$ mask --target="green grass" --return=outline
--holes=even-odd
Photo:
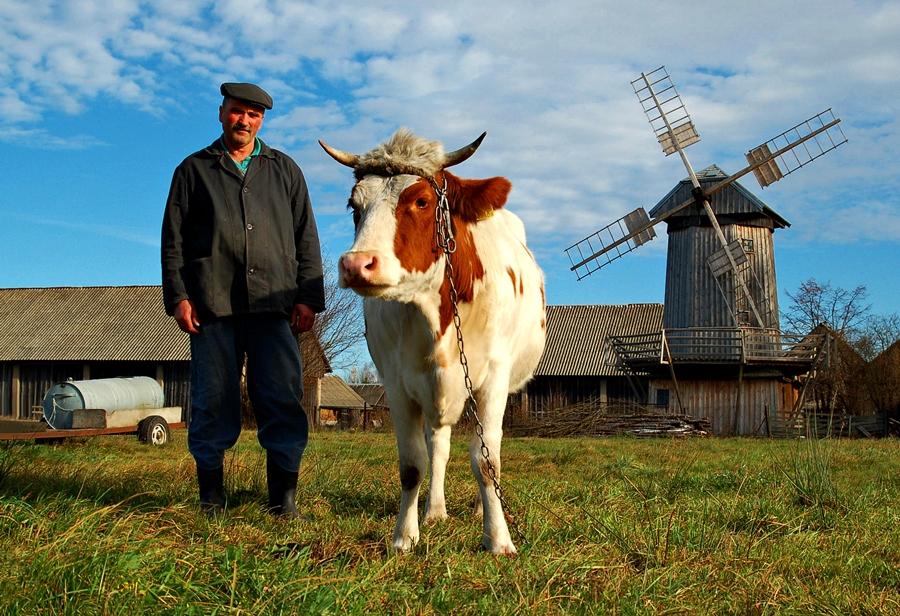
[[[393,435],[365,433],[313,433],[301,472],[299,506],[312,522],[283,522],[263,514],[264,454],[248,432],[225,462],[229,508],[223,516],[210,520],[197,512],[193,463],[186,451],[184,431],[175,431],[170,446],[143,446],[132,437],[101,437],[53,446],[15,443],[0,447],[0,614],[428,614],[895,614],[900,612],[900,449],[898,441],[634,440],[506,439],[503,454],[503,489],[517,524],[527,538],[517,558],[495,558],[480,550],[480,521],[470,515],[476,492],[467,459],[467,441],[455,436],[447,483],[449,520],[425,527],[414,552],[398,556],[388,549],[399,498]]]

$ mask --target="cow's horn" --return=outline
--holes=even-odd
[[[453,166],[463,162],[473,155],[480,145],[487,133],[483,132],[477,139],[470,144],[464,147],[449,153],[445,155],[445,161],[443,165],[444,168]]]
[[[357,166],[360,157],[358,155],[338,150],[329,146],[321,140],[317,141],[327,153],[338,162],[346,166],[353,168]]]

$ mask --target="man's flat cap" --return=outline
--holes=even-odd
[[[250,83],[223,83],[220,88],[221,94],[226,97],[243,100],[270,110],[273,106],[273,101],[270,95],[258,86]]]

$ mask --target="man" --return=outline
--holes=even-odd
[[[224,509],[223,470],[224,452],[235,444],[241,429],[240,381],[245,359],[248,392],[258,425],[258,440],[267,452],[268,511],[293,520],[300,516],[294,503],[299,467],[308,436],[308,421],[300,403],[303,391],[298,334],[313,328],[315,314],[325,309],[323,277],[318,235],[304,176],[294,161],[284,153],[270,148],[257,136],[267,110],[273,107],[271,96],[254,84],[225,82],[220,89],[224,99],[218,115],[224,133],[208,147],[187,157],[175,170],[162,224],[162,258],[163,298],[167,312],[191,338],[191,414],[187,445],[196,462],[201,509],[211,513]]]

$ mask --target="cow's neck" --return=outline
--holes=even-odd
[[[454,311],[454,298],[458,308],[461,304],[471,304],[476,298],[478,284],[484,277],[485,271],[476,248],[470,225],[454,217],[453,224],[456,249],[450,256],[450,266],[452,275],[448,278],[446,269],[442,273],[443,279],[438,292],[439,303],[437,332],[438,337],[448,334],[449,328],[453,325]],[[452,289],[455,288],[455,298]],[[453,284],[451,288],[451,277]]]

